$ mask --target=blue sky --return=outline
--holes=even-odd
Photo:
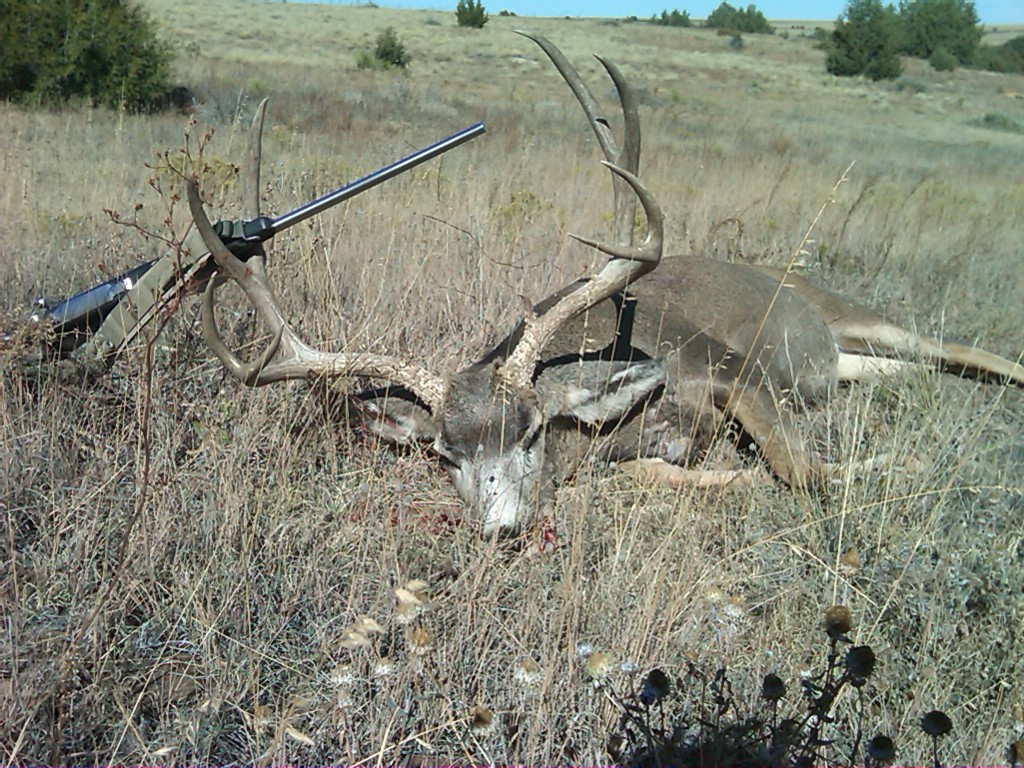
[[[505,8],[522,16],[599,16],[622,17],[633,15],[643,18],[667,9],[687,10],[693,18],[703,18],[721,2],[720,0],[485,0],[484,5],[491,14]],[[755,0],[755,6],[771,19],[834,20],[845,6],[845,0],[820,0],[812,3],[807,0]],[[1024,23],[1024,0],[976,0],[975,6],[982,21],[987,24]],[[375,4],[386,7],[422,8],[440,10],[454,10],[456,0],[374,0]],[[746,7],[750,0],[732,0],[731,5]]]

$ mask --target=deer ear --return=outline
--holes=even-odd
[[[536,383],[538,396],[543,405],[545,418],[568,417],[594,426],[624,416],[636,405],[666,383],[666,371],[661,361],[652,359],[640,361],[610,361],[594,360],[574,362],[549,368],[542,372]]]
[[[359,411],[363,427],[368,431],[393,444],[404,445],[434,440],[436,430],[430,412],[416,401],[410,394],[400,389],[384,389],[367,393],[358,397]]]

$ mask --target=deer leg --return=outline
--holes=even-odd
[[[694,469],[683,467],[655,458],[643,458],[617,464],[619,469],[635,473],[638,477],[666,485],[673,488],[690,487],[705,488],[720,487],[749,486],[771,482],[770,475],[757,468],[748,468],[733,470]]]
[[[671,393],[643,415],[643,425],[638,435],[631,436],[628,446],[622,446],[620,434],[617,456],[637,457],[615,462],[618,469],[634,473],[639,477],[675,488],[690,487],[702,488],[748,486],[772,482],[771,476],[760,467],[737,469],[712,469],[687,466],[697,461],[701,453],[707,450],[716,434],[721,434],[728,416],[714,404],[712,394],[713,386],[705,377],[698,380],[676,381]]]
[[[895,358],[879,357],[868,354],[840,352],[837,359],[836,380],[840,382],[856,382],[873,381],[913,368],[916,364]]]
[[[350,418],[359,423],[367,432],[379,436],[387,442],[398,445],[406,445],[434,440],[436,429],[430,413],[410,391],[399,387],[386,387],[359,393],[348,398],[351,408],[346,410]]]
[[[769,391],[763,389],[731,391],[717,391],[728,389],[722,385],[717,385],[715,395],[716,403],[729,416],[736,420],[751,437],[773,472],[788,485],[799,488],[811,488],[819,484],[823,477],[823,469],[818,459],[807,447],[804,440],[789,414],[781,410]]]

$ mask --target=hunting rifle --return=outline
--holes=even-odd
[[[215,230],[232,253],[244,260],[257,252],[261,244],[287,229],[484,133],[484,124],[479,122],[324,195],[276,218],[261,216],[250,220],[217,222]],[[52,326],[52,334],[48,334],[46,354],[60,358],[68,357],[97,331],[120,303],[127,298],[160,259],[154,259],[141,263],[119,276],[52,304],[43,299],[36,300],[37,308],[30,319]],[[139,302],[131,317],[130,327],[123,329],[116,344],[104,348],[101,356],[110,363],[155,315],[157,310],[182,291],[189,284],[202,286],[215,272],[216,266],[210,253],[206,252],[190,262],[186,268],[173,270],[163,284],[153,287],[160,301]]]

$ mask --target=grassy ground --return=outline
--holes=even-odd
[[[1024,401],[1019,392],[922,373],[850,391],[805,419],[824,453],[840,463],[888,452],[887,468],[811,499],[776,486],[721,492],[652,488],[603,468],[586,469],[560,492],[552,553],[535,532],[517,555],[480,542],[441,469],[426,455],[393,452],[332,421],[313,392],[298,385],[245,391],[223,374],[198,337],[192,303],[157,341],[140,345],[103,385],[89,391],[0,377],[0,507],[5,519],[0,582],[0,741],[4,762],[520,762],[603,762],[619,710],[587,678],[580,642],[640,669],[728,668],[740,708],[754,708],[761,675],[773,670],[791,684],[785,707],[799,708],[798,674],[822,668],[824,609],[839,601],[853,610],[855,641],[872,645],[881,661],[864,695],[839,701],[840,725],[894,733],[902,762],[931,760],[931,742],[915,726],[923,712],[940,707],[954,719],[946,760],[998,763],[1021,730],[1024,554]],[[566,233],[605,236],[610,228],[610,193],[595,147],[563,84],[515,25],[547,34],[578,64],[601,99],[609,95],[591,51],[615,59],[641,93],[645,138],[643,176],[667,209],[671,252],[699,251],[725,259],[784,264],[850,164],[803,257],[823,281],[911,326],[972,340],[1015,359],[1024,346],[1021,222],[1024,103],[1020,78],[968,71],[937,73],[914,61],[899,82],[883,84],[829,78],[807,37],[748,38],[739,52],[713,34],[593,20],[493,19],[482,32],[459,30],[450,14],[354,7],[147,0],[147,6],[179,45],[178,72],[204,99],[189,145],[212,126],[206,157],[228,216],[244,126],[260,96],[272,97],[264,154],[266,209],[277,213],[482,118],[488,135],[277,239],[270,266],[286,307],[306,336],[326,346],[400,353],[443,371],[473,360],[506,332],[524,306],[583,273],[597,260]],[[160,245],[108,220],[107,208],[158,232],[187,223],[159,155],[182,148],[188,119],[80,110],[38,114],[0,105],[5,146],[0,157],[0,307],[21,318],[34,294],[62,295],[158,253]],[[408,73],[357,71],[354,57],[386,26],[393,26],[414,56]],[[394,590],[414,579],[428,582],[418,616],[397,607]],[[364,614],[385,630],[357,648],[347,632]],[[472,727],[476,705],[495,712],[498,728]],[[628,665],[610,677],[618,692],[637,685]]]

